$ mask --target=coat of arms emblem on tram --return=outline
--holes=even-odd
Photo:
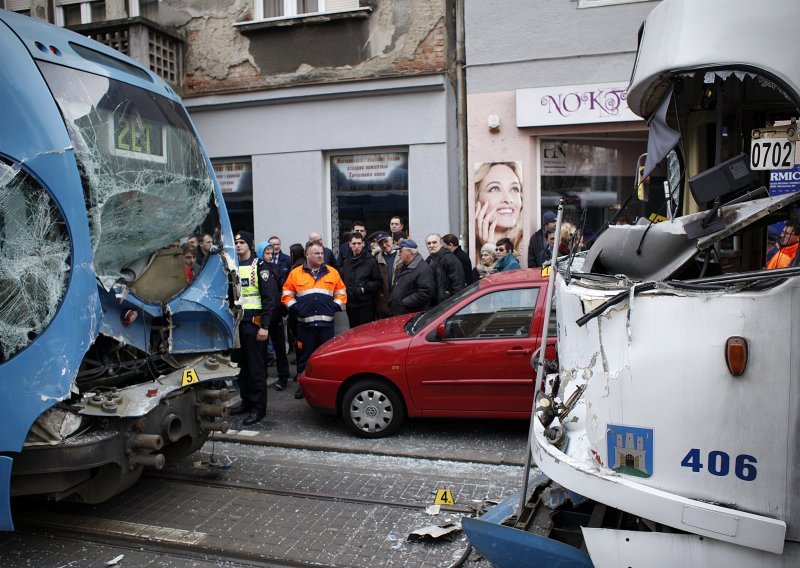
[[[626,426],[609,424],[607,430],[608,467],[616,472],[627,475],[648,478],[653,475],[653,448],[654,440],[653,429]]]

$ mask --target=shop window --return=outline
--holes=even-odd
[[[639,216],[665,215],[664,207],[663,186],[664,173],[660,168],[650,175],[642,195],[643,199],[639,199],[634,186],[638,158],[648,150],[644,132],[635,139],[596,139],[582,138],[560,139],[542,139],[541,144],[541,209],[555,212],[562,197],[565,205],[563,220],[584,229],[584,238],[589,239],[600,230],[611,220],[633,191],[634,195],[616,222],[623,223],[634,223]]]
[[[214,159],[212,163],[214,171],[221,189],[233,230],[245,229],[252,230],[253,226],[253,198],[252,165],[249,160],[224,159],[220,160]]]
[[[344,232],[350,231],[353,221],[359,220],[366,224],[367,234],[380,230],[389,231],[389,220],[394,216],[400,216],[405,222],[405,230],[409,231],[408,220],[408,153],[404,151],[361,154],[335,155],[330,157],[331,204],[333,249],[337,250]]]

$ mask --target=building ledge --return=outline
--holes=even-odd
[[[266,29],[290,27],[304,25],[311,25],[343,20],[358,19],[367,19],[372,11],[371,7],[361,7],[355,9],[333,12],[309,14],[307,15],[240,22],[232,24],[244,34]]]
[[[143,25],[156,30],[181,42],[186,43],[186,37],[174,28],[164,26],[147,18],[138,15],[137,17],[103,21],[69,26],[68,29],[86,35],[95,32],[117,27],[129,27],[138,24]]]

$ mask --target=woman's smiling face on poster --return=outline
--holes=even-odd
[[[495,222],[497,229],[512,229],[517,223],[522,205],[521,184],[514,171],[506,165],[497,164],[492,166],[486,176],[481,182],[478,188],[478,200],[481,205],[488,205],[485,215],[490,221]]]

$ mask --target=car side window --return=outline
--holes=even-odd
[[[520,289],[504,290],[486,294],[478,298],[447,319],[445,323],[445,339],[481,339],[527,337],[530,333],[531,324],[539,293],[539,288],[524,288]]]

